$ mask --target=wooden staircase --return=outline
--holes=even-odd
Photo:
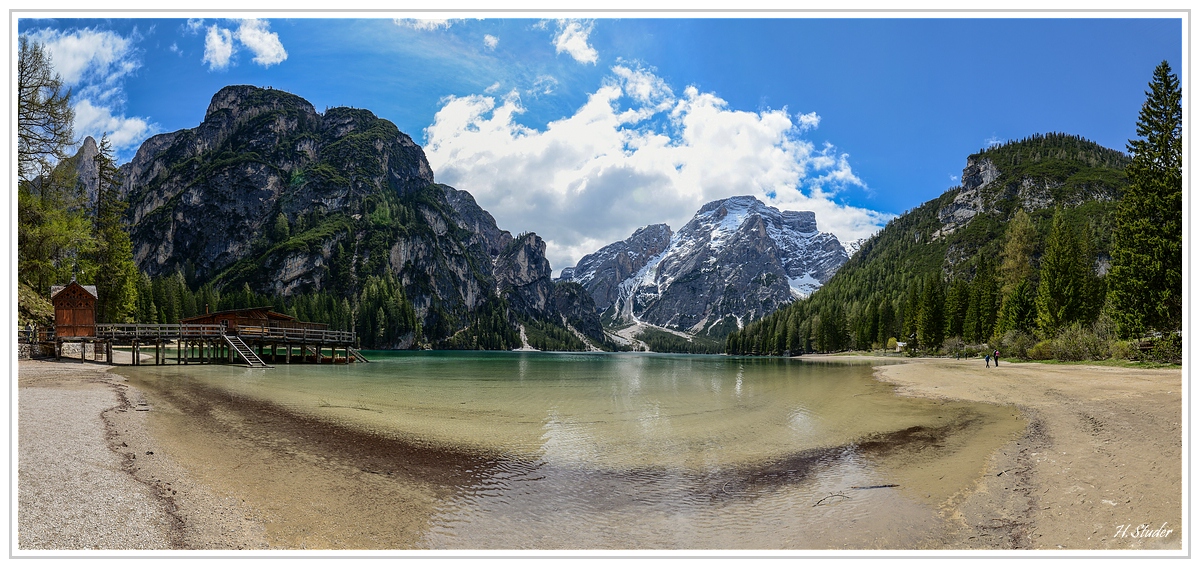
[[[369,363],[369,360],[363,356],[359,350],[355,348],[348,348],[348,351],[353,358],[357,361],[365,363]]]
[[[265,363],[259,357],[240,337],[234,336],[223,335],[221,336],[226,343],[232,349],[245,361],[248,367],[255,368],[273,368]]]

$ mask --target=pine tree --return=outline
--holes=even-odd
[[[1060,208],[1054,214],[1052,229],[1045,246],[1036,301],[1038,326],[1045,335],[1053,335],[1061,328],[1080,319],[1087,289],[1086,274],[1080,242]]]
[[[97,176],[97,213],[95,221],[95,230],[97,245],[91,259],[95,273],[94,281],[97,288],[97,321],[119,323],[131,321],[137,307],[137,289],[138,271],[133,261],[131,240],[122,220],[127,205],[115,195],[120,182],[119,175],[108,138],[104,135],[99,144],[99,151],[95,157]]]
[[[965,280],[957,279],[951,285],[946,297],[946,336],[951,337],[963,337],[965,320],[970,301],[970,286]]]
[[[73,145],[73,111],[70,105],[70,91],[65,89],[61,77],[54,71],[49,57],[41,44],[19,37],[17,144],[18,171],[18,274],[20,279],[31,286],[40,294],[48,294],[51,285],[64,283],[80,272],[79,260],[94,247],[91,220],[85,208],[85,201],[74,168],[54,167],[67,157],[66,150]]]
[[[988,341],[994,332],[997,312],[997,285],[993,267],[982,254],[978,259],[974,278],[971,284],[970,298],[964,319],[964,337],[968,342],[980,343]]]
[[[918,340],[921,348],[928,350],[938,349],[944,340],[945,326],[945,295],[940,277],[932,275],[926,279],[921,299],[922,304],[917,327]]]
[[[1034,275],[1033,260],[1033,254],[1037,243],[1038,235],[1030,217],[1023,209],[1018,209],[1007,225],[1003,247],[1001,253],[1001,263],[999,275],[1000,283],[1000,294],[1002,298],[1008,297],[1014,289],[1022,282],[1029,279]]]
[[[54,70],[49,56],[40,43],[31,41],[22,35],[19,39],[18,83],[18,167],[19,177],[22,181],[31,182],[37,177],[49,174],[55,163],[66,158],[65,149],[73,145],[73,125],[74,113],[70,104],[71,92],[65,88],[61,78]]]
[[[1138,139],[1129,141],[1128,148],[1133,158],[1126,170],[1130,183],[1121,198],[1116,211],[1108,292],[1112,307],[1112,316],[1121,334],[1128,337],[1150,330],[1170,332],[1182,328],[1182,113],[1180,81],[1164,60],[1155,70],[1137,122]]]
[[[998,319],[996,333],[1001,335],[1010,330],[1014,330],[1026,333],[1032,332],[1036,324],[1037,309],[1034,300],[1030,291],[1031,287],[1028,280],[1019,283],[1004,299],[1001,315]]]

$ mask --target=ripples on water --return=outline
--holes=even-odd
[[[292,365],[264,371],[221,366],[141,368],[166,380],[193,380],[309,415],[419,444],[457,448],[483,457],[454,464],[456,483],[435,509],[423,544],[431,548],[569,548],[773,549],[782,548],[910,548],[938,529],[933,507],[907,488],[852,489],[894,483],[896,475],[872,448],[923,451],[936,432],[952,432],[975,419],[972,407],[896,397],[890,388],[871,379],[868,365],[810,363],[786,359],[625,354],[451,353],[371,353],[372,364],[343,366]],[[893,432],[908,432],[904,437],[887,438]]]

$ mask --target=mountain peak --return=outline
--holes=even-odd
[[[735,196],[706,203],[686,225],[673,235],[664,224],[639,229],[630,239],[607,246],[581,260],[576,267],[564,270],[562,279],[580,283],[592,294],[598,309],[612,309],[614,320],[637,321],[718,337],[820,287],[848,259],[844,248],[833,235],[817,231],[815,213],[806,211],[781,211],[752,196]],[[650,240],[651,228],[661,227]]]

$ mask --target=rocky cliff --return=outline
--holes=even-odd
[[[192,285],[207,283],[224,288],[248,285],[256,292],[278,297],[329,290],[352,298],[367,277],[396,275],[432,343],[448,338],[469,326],[474,313],[485,306],[508,305],[512,327],[523,317],[562,325],[542,241],[535,234],[514,240],[467,192],[436,183],[422,149],[390,122],[362,109],[333,108],[319,114],[306,100],[284,91],[232,85],[215,94],[200,126],[149,138],[122,170],[136,264],[151,277],[186,272]]]
[[[580,283],[612,322],[643,322],[695,334],[720,337],[820,288],[847,259],[846,252],[834,235],[818,231],[813,212],[779,211],[747,195],[708,203],[683,227],[673,234],[667,225],[654,225],[640,230],[628,239],[605,247],[564,271],[560,279]]]

